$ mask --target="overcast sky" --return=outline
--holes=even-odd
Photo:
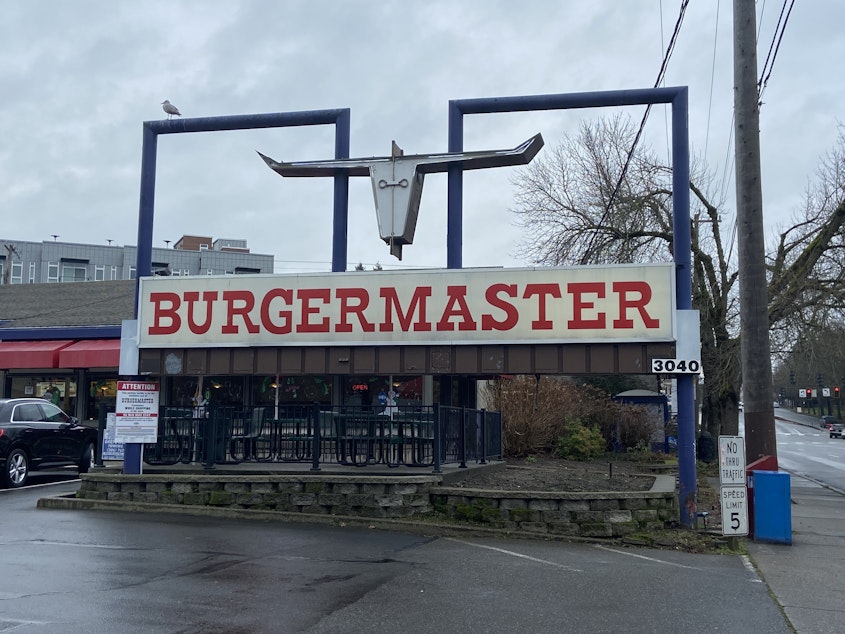
[[[421,0],[187,1],[3,0],[0,13],[0,238],[90,243],[137,244],[142,121],[165,118],[160,103],[168,98],[187,118],[337,108],[351,108],[351,157],[388,155],[392,139],[409,154],[442,152],[447,149],[447,103],[452,99],[652,88],[678,16],[681,0]],[[154,247],[188,234],[245,239],[253,252],[274,254],[277,272],[330,271],[332,194],[331,179],[283,179],[265,166],[255,151],[286,161],[327,159],[333,156],[333,126],[159,136]],[[799,0],[793,8],[764,97],[761,120],[764,215],[769,229],[789,220],[824,153],[832,148],[845,103],[845,1]],[[734,212],[732,139],[732,1],[698,0],[690,3],[663,85],[689,86],[692,151],[705,154],[710,168],[720,177],[727,172],[726,211]],[[446,175],[426,176],[415,240],[399,263],[379,238],[369,179],[353,178],[350,183],[349,269],[359,262],[386,267],[441,267],[446,265]],[[470,172],[464,175],[464,266],[524,266],[513,251],[521,236],[512,216],[514,167]],[[592,112],[560,111],[465,117],[465,150],[511,148],[540,131],[550,147]],[[783,3],[777,0],[757,1],[759,37],[758,64],[762,68]],[[668,110],[654,108],[645,135],[649,144],[666,154]],[[630,115],[638,122],[644,108],[630,108]]]

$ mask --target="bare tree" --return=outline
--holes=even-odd
[[[615,197],[611,200],[636,132],[630,118],[619,116],[583,124],[575,135],[565,137],[559,145],[518,173],[514,180],[516,191],[514,212],[526,235],[518,253],[533,265],[557,265],[671,261],[672,248],[671,171],[650,149],[638,145]],[[705,376],[702,404],[705,426],[713,435],[738,433],[738,405],[741,382],[740,348],[738,339],[736,262],[732,252],[734,226],[720,209],[723,203],[715,192],[714,180],[700,165],[691,166],[691,226],[693,270],[693,304],[701,313],[702,362]],[[842,224],[845,219],[845,171],[841,158],[845,142],[841,134],[837,150],[826,159],[820,187],[807,197],[803,218],[781,234],[780,243],[770,257],[770,320],[774,331],[784,337],[828,317],[835,306],[843,307],[845,264]]]

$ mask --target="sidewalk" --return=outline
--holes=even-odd
[[[792,545],[760,543],[748,540],[747,546],[751,559],[798,634],[839,634],[845,631],[845,498],[842,494],[803,477],[790,474]],[[817,419],[808,416],[806,425],[815,426]]]
[[[845,633],[845,496],[799,476],[790,476],[793,541],[792,545],[758,543],[748,539],[747,546],[750,557],[798,634]]]

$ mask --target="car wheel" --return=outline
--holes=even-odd
[[[87,473],[95,465],[95,449],[93,444],[89,443],[85,447],[78,467],[79,473]]]
[[[15,488],[24,486],[27,481],[29,473],[29,458],[25,451],[19,448],[15,448],[8,455],[6,463],[6,467],[2,476],[4,485],[10,487]]]

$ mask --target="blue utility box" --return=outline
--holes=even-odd
[[[754,512],[753,539],[757,541],[775,543],[792,544],[790,478],[788,473],[773,471],[755,471],[751,473],[753,477],[753,500]]]

